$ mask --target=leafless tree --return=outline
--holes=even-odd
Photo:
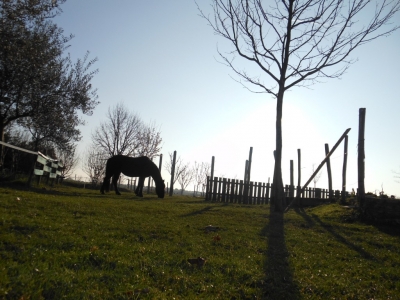
[[[183,193],[187,187],[192,181],[194,177],[194,169],[190,167],[190,164],[188,163],[184,163],[186,164],[183,164],[181,171],[177,179],[181,187],[181,194],[183,194]]]
[[[106,118],[106,121],[102,122],[92,135],[92,139],[94,146],[111,156],[118,155],[122,155],[135,156],[140,146],[140,137],[142,129],[142,122],[138,115],[129,112],[123,103],[118,103],[113,108],[109,108]]]
[[[82,170],[87,174],[90,179],[91,183],[95,186],[101,182],[104,176],[106,162],[108,155],[103,152],[99,152],[95,146],[91,146],[84,155],[82,167]]]
[[[320,178],[322,174],[322,171],[319,172],[319,173],[314,176],[313,180],[314,184],[314,188],[316,188],[316,185]],[[315,164],[312,165],[312,170],[311,175],[314,174],[315,170]]]
[[[200,185],[202,189],[202,193],[204,196],[204,193],[207,181],[207,176],[209,176],[210,172],[210,164],[208,163],[203,163],[205,162],[199,163],[195,162],[194,169],[194,179],[196,183],[196,187],[195,196],[197,191],[198,192]]]
[[[118,155],[137,156],[141,156],[145,155],[152,158],[160,152],[162,139],[160,130],[153,122],[148,125],[144,124],[139,116],[129,111],[123,103],[118,103],[113,108],[109,108],[107,114],[106,121],[102,122],[92,135],[93,144],[99,149],[111,156]]]
[[[65,178],[69,177],[74,169],[77,165],[79,160],[79,158],[76,154],[76,147],[73,147],[72,149],[68,151],[60,149],[55,149],[56,153],[56,157],[63,165],[63,167],[61,171],[61,175]]]
[[[393,172],[395,180],[397,183],[400,183],[400,171],[394,171],[393,169],[392,173]]]
[[[253,92],[270,94],[277,100],[276,117],[276,153],[273,182],[275,210],[283,211],[282,201],[284,196],[281,165],[282,157],[282,124],[283,102],[285,92],[296,86],[308,86],[318,82],[322,78],[340,78],[354,61],[350,56],[358,47],[382,36],[386,36],[398,29],[400,25],[389,25],[400,8],[400,0],[277,0],[273,1],[249,0],[212,0],[213,16],[209,16],[198,7],[201,15],[213,29],[215,34],[222,36],[233,46],[233,51],[226,53],[218,52],[223,62],[233,70],[241,84]],[[236,66],[235,56],[257,65],[262,75],[254,76]],[[255,90],[249,88],[248,84],[256,88]]]
[[[150,123],[150,124],[142,126],[140,134],[139,143],[140,143],[138,151],[138,156],[148,156],[151,160],[160,153],[161,149],[161,145],[162,139],[160,130],[156,127],[155,123]]]
[[[184,164],[183,161],[180,156],[178,156],[175,161],[174,178],[172,185],[176,185],[175,184],[178,179],[184,168]],[[173,153],[169,153],[170,160],[165,162],[165,166],[164,167],[167,172],[171,175],[172,168],[173,162]]]

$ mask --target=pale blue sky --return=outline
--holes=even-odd
[[[91,133],[106,116],[107,108],[121,101],[146,122],[154,121],[161,128],[163,140],[162,152],[165,160],[170,152],[177,151],[184,161],[210,162],[214,154],[216,160],[215,175],[242,179],[246,160],[251,146],[253,150],[252,180],[266,182],[273,173],[273,151],[275,147],[275,100],[265,94],[252,94],[231,78],[233,71],[218,62],[217,45],[221,49],[230,49],[223,39],[215,35],[204,19],[200,18],[194,1],[182,0],[167,1],[155,0],[141,1],[69,0],[62,7],[64,13],[55,20],[65,30],[65,34],[75,34],[68,51],[73,58],[83,57],[88,49],[93,57],[99,57],[96,66],[99,70],[92,83],[98,90],[100,104],[82,129],[83,138],[78,148],[81,153],[90,143]],[[346,129],[350,127],[347,181],[348,190],[357,189],[357,157],[358,111],[360,107],[366,107],[366,191],[380,190],[382,185],[385,193],[400,195],[400,184],[395,181],[393,170],[400,172],[400,117],[399,74],[400,30],[389,37],[385,37],[359,48],[353,55],[359,59],[340,80],[327,80],[308,89],[296,88],[286,94],[283,110],[283,181],[288,185],[290,160],[294,159],[295,171],[295,182],[297,182],[297,148],[302,150],[302,185],[310,177],[313,164],[318,165],[324,157],[324,144],[328,143],[331,148]],[[340,189],[342,177],[343,149],[342,144],[332,156],[333,188]],[[327,187],[326,167],[317,186]],[[242,67],[256,75],[262,74],[247,62]],[[169,182],[169,174],[164,170],[161,175]],[[204,0],[199,3],[207,10],[208,2]],[[395,21],[400,23],[400,14]]]

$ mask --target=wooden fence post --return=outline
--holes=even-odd
[[[297,199],[300,199],[300,195],[304,192],[304,190],[312,180],[315,176],[320,170],[326,161],[334,152],[339,145],[340,143],[345,137],[351,129],[352,128],[348,128],[342,135],[340,138],[336,143],[331,150],[326,156],[325,158],[320,164],[316,170],[309,179],[306,183],[301,190],[299,195],[288,205],[285,211],[286,213]]]
[[[243,193],[243,199],[244,203],[247,203],[247,201],[249,190],[248,170],[249,166],[249,162],[250,161],[246,160],[245,165],[245,170],[243,184],[244,182]]]
[[[240,180],[239,185],[239,196],[238,203],[242,204],[243,202],[243,180]]]
[[[344,157],[343,161],[342,180],[342,188],[341,203],[343,204],[345,203],[346,195],[346,180],[347,162],[348,143],[348,136],[346,136],[344,142]]]
[[[328,158],[326,162],[327,166],[328,178],[329,196],[330,201],[331,200],[333,199],[332,186],[332,180],[331,171],[330,158]],[[326,142],[325,147],[325,155],[328,155],[329,153],[329,146]]]
[[[215,202],[216,202],[217,198],[217,189],[218,181],[218,177],[214,177],[213,182],[213,187],[212,194],[213,192],[212,201]]]
[[[171,172],[171,178],[170,187],[169,196],[172,196],[173,194],[174,175],[175,171],[176,155],[176,151],[174,151],[173,158],[173,160]]]
[[[360,208],[364,205],[365,197],[365,186],[364,182],[365,176],[365,150],[364,146],[365,138],[365,121],[366,109],[364,108],[360,108],[359,111],[359,124],[358,147],[358,191],[357,196]]]
[[[235,195],[235,179],[232,179],[231,183],[230,192],[230,197],[229,202],[232,203],[233,203]]]
[[[290,182],[289,193],[289,197],[294,197],[294,169],[293,160],[290,160]]]
[[[205,199],[206,201],[210,200],[211,196],[210,198],[210,187],[211,183],[210,180],[210,176],[205,177],[207,178],[206,185],[206,192]]]
[[[301,185],[301,149],[297,149],[298,157],[298,180],[296,196],[300,193]]]
[[[226,190],[226,178],[223,178],[222,191],[222,202],[225,202]]]
[[[213,178],[214,178],[214,170],[215,158],[216,157],[212,156],[211,168],[211,172],[210,177]]]
[[[248,177],[248,182],[250,182],[251,178],[251,169],[252,159],[253,147],[250,147],[249,153],[249,157],[248,172],[247,179]]]

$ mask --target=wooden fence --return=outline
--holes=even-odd
[[[37,176],[37,182],[39,185],[41,177],[43,177],[47,178],[46,183],[48,183],[49,179],[52,179],[52,184],[54,183],[54,179],[55,180],[57,184],[61,178],[62,181],[63,177],[61,175],[61,171],[63,167],[62,163],[56,160],[50,158],[46,156],[39,152],[37,152],[37,158],[35,166],[33,172],[33,174]]]
[[[271,198],[272,184],[268,183],[254,182],[250,182],[247,184],[242,180],[222,178],[215,177],[212,180],[208,175],[207,179],[206,194],[206,201],[229,203],[248,204],[268,204]],[[313,205],[315,201],[316,203],[330,202],[329,191],[328,189],[313,188],[306,188],[301,198],[301,205]],[[284,187],[286,196],[289,199],[293,198],[296,194],[298,188],[292,185],[287,185]],[[338,199],[341,195],[341,191],[335,189],[332,193],[332,199]],[[347,191],[345,195],[349,195]]]

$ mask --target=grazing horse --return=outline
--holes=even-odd
[[[148,157],[144,156],[135,158],[121,155],[117,155],[107,159],[105,177],[102,185],[100,191],[103,195],[105,190],[109,192],[110,183],[110,179],[112,176],[112,180],[116,194],[121,195],[117,187],[117,182],[121,173],[129,177],[139,177],[138,187],[136,188],[135,193],[138,197],[143,197],[142,191],[145,178],[150,176],[154,179],[156,186],[156,192],[159,198],[164,198],[165,188],[164,180],[162,179],[161,174],[158,168]]]

